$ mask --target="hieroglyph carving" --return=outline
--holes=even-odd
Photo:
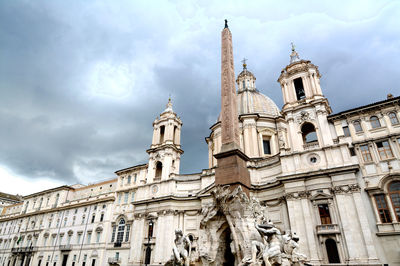
[[[222,32],[222,40],[221,63],[221,120],[222,140],[222,144],[234,143],[239,144],[239,130],[236,97],[235,78],[233,57],[232,38],[231,32],[228,28],[224,28]]]

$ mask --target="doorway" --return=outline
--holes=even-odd
[[[340,260],[336,243],[336,241],[330,238],[326,240],[325,243],[329,263],[340,263]]]
[[[68,255],[69,254],[64,254],[63,257],[62,266],[66,266],[67,265]]]

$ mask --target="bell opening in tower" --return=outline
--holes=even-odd
[[[305,98],[305,93],[303,85],[302,78],[297,78],[293,80],[296,93],[297,100],[301,100]]]

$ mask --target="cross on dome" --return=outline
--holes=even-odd
[[[243,58],[243,60],[241,61],[243,65],[243,69],[247,69],[247,66],[246,61],[249,59]]]

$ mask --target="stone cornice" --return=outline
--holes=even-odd
[[[381,101],[358,107],[340,112],[336,114],[332,114],[328,116],[328,120],[333,121],[337,120],[346,119],[349,117],[354,116],[361,114],[369,113],[373,112],[377,109],[380,113],[384,107],[397,106],[400,104],[400,96],[394,98]]]
[[[115,197],[114,196],[110,196],[108,197],[102,198],[91,201],[85,201],[70,205],[57,207],[55,208],[40,210],[35,212],[31,212],[27,213],[4,218],[0,217],[0,222],[8,221],[10,220],[19,219],[32,216],[45,214],[47,213],[65,210],[71,209],[79,207],[86,206],[98,203],[110,201],[115,201]]]
[[[319,169],[312,172],[307,172],[282,176],[278,176],[277,179],[284,182],[287,181],[291,181],[295,179],[303,179],[307,178],[307,179],[315,177],[324,176],[322,175],[328,176],[331,174],[337,174],[345,172],[353,172],[353,173],[359,170],[359,165],[357,164],[352,164],[354,165],[335,167],[336,168],[323,169]]]
[[[154,148],[151,148],[145,151],[150,154],[151,153],[158,151],[163,150],[170,148],[174,150],[180,154],[182,154],[185,152],[182,149],[178,148],[177,148],[175,144],[162,144]]]

